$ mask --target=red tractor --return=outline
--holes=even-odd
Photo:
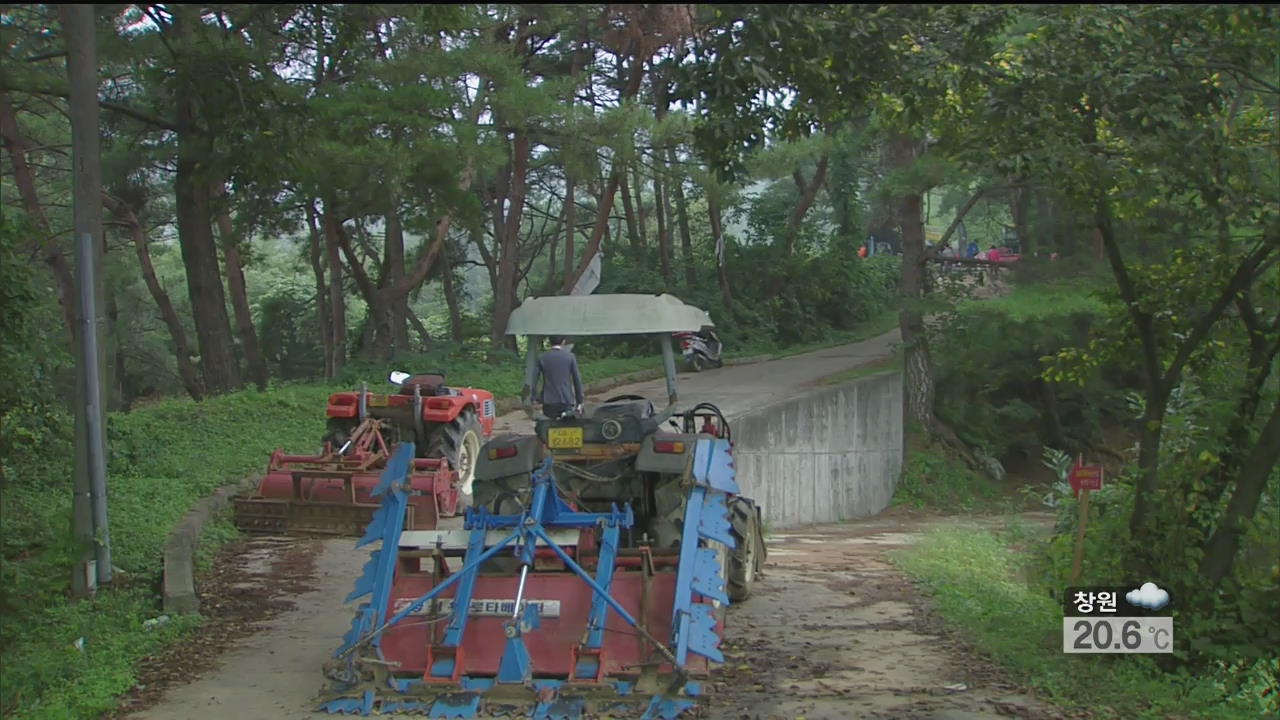
[[[491,436],[496,412],[493,393],[480,389],[447,387],[442,374],[411,375],[395,371],[387,378],[400,389],[392,394],[371,393],[366,389],[335,393],[328,398],[326,412],[328,418],[320,455],[292,455],[276,450],[255,496],[236,499],[235,522],[245,532],[344,535],[362,535],[379,503],[373,492],[391,456],[388,448],[400,443],[412,443],[416,450],[410,473],[410,485],[417,493],[410,504],[406,527],[433,530],[439,518],[457,515],[469,502],[481,446]]]

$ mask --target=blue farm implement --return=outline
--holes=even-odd
[[[629,501],[589,512],[559,485],[549,456],[527,475],[515,512],[500,515],[481,505],[467,510],[463,529],[412,530],[405,527],[406,510],[416,492],[409,481],[414,450],[408,442],[397,447],[372,493],[381,503],[358,546],[378,543],[347,601],[364,598],[342,643],[324,668],[327,681],[318,704],[331,715],[410,712],[434,718],[466,718],[498,715],[540,718],[635,717],[671,719],[691,709],[712,666],[723,661],[720,648],[724,611],[731,599],[726,576],[731,550],[744,540],[730,517],[739,492],[728,439],[698,435],[680,485],[683,496],[679,543],[659,546],[637,531],[637,517]]]

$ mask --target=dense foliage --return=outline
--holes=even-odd
[[[93,105],[71,102],[65,7],[9,4],[0,19],[6,62],[1,84],[0,446],[5,666],[25,668],[6,684],[0,707],[51,717],[102,708],[129,682],[131,662],[164,638],[135,629],[150,608],[159,539],[192,499],[256,466],[269,445],[312,442],[319,398],[332,387],[383,375],[389,365],[435,368],[507,395],[520,383],[506,320],[525,297],[569,293],[600,258],[600,292],[673,293],[710,311],[733,353],[833,340],[893,309],[899,313],[909,420],[968,466],[922,451],[909,458],[903,486],[914,502],[954,501],[1002,468],[1029,473],[1047,448],[1107,462],[1114,480],[1095,505],[1089,577],[1158,576],[1186,600],[1177,664],[1185,671],[1275,663],[1280,568],[1275,567],[1280,449],[1280,172],[1276,163],[1279,23],[1273,6],[659,5],[96,5],[103,226],[105,343],[116,558],[130,580],[86,606],[66,601],[74,311],[71,117]],[[1022,253],[1011,296],[971,303],[938,263],[941,244],[1011,247]],[[587,341],[579,349],[599,374],[653,351],[637,343]],[[1043,549],[1042,578],[1061,581],[1075,501],[1058,497],[1062,533]],[[88,631],[96,612],[118,632],[57,655]],[[860,257],[873,238],[901,255]]]

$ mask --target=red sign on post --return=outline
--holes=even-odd
[[[1075,546],[1071,579],[1073,583],[1077,582],[1081,574],[1086,527],[1089,515],[1089,491],[1101,490],[1103,482],[1103,468],[1099,466],[1083,466],[1081,457],[1077,465],[1071,469],[1068,480],[1074,492],[1075,496],[1079,498],[1079,519],[1077,536]]]
[[[1078,466],[1071,469],[1069,477],[1069,484],[1077,496],[1081,490],[1093,491],[1102,489],[1103,479],[1103,470],[1101,466]]]

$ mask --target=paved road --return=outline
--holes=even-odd
[[[168,689],[155,705],[128,716],[139,720],[204,720],[213,717],[235,720],[297,720],[329,716],[309,711],[322,682],[320,668],[349,626],[354,610],[342,602],[368,558],[367,550],[355,551],[351,540],[307,541],[307,558],[315,557],[310,591],[290,597],[293,607],[274,616],[256,633],[235,643],[212,667],[201,667],[194,681]],[[824,378],[889,357],[899,336],[895,331],[870,340],[763,363],[731,367],[679,376],[681,405],[688,406],[701,401],[715,402],[730,418],[784,399]],[[753,622],[785,623],[785,619],[767,620],[792,578],[780,572],[764,579],[760,596],[735,609],[729,620],[731,626],[741,617],[762,618]],[[281,564],[282,544],[265,541],[253,547],[258,553],[246,569],[246,585],[275,583],[273,569]],[[663,380],[621,386],[593,399],[627,393],[648,396],[660,406],[666,394]],[[519,412],[500,417],[499,431],[528,431],[529,421]],[[933,676],[919,684],[936,684]],[[740,636],[733,629],[730,640]],[[788,537],[776,541],[789,544]],[[740,713],[723,717],[743,717]]]
[[[731,366],[697,373],[681,372],[676,380],[680,407],[687,408],[701,402],[714,403],[730,419],[785,399],[827,377],[891,357],[894,345],[900,341],[900,332],[896,329],[880,336],[863,341],[759,363]],[[659,410],[667,404],[665,378],[622,386],[588,397],[588,404],[622,394],[635,394],[651,399]],[[495,424],[495,432],[532,432],[532,423],[521,410],[500,417]]]

